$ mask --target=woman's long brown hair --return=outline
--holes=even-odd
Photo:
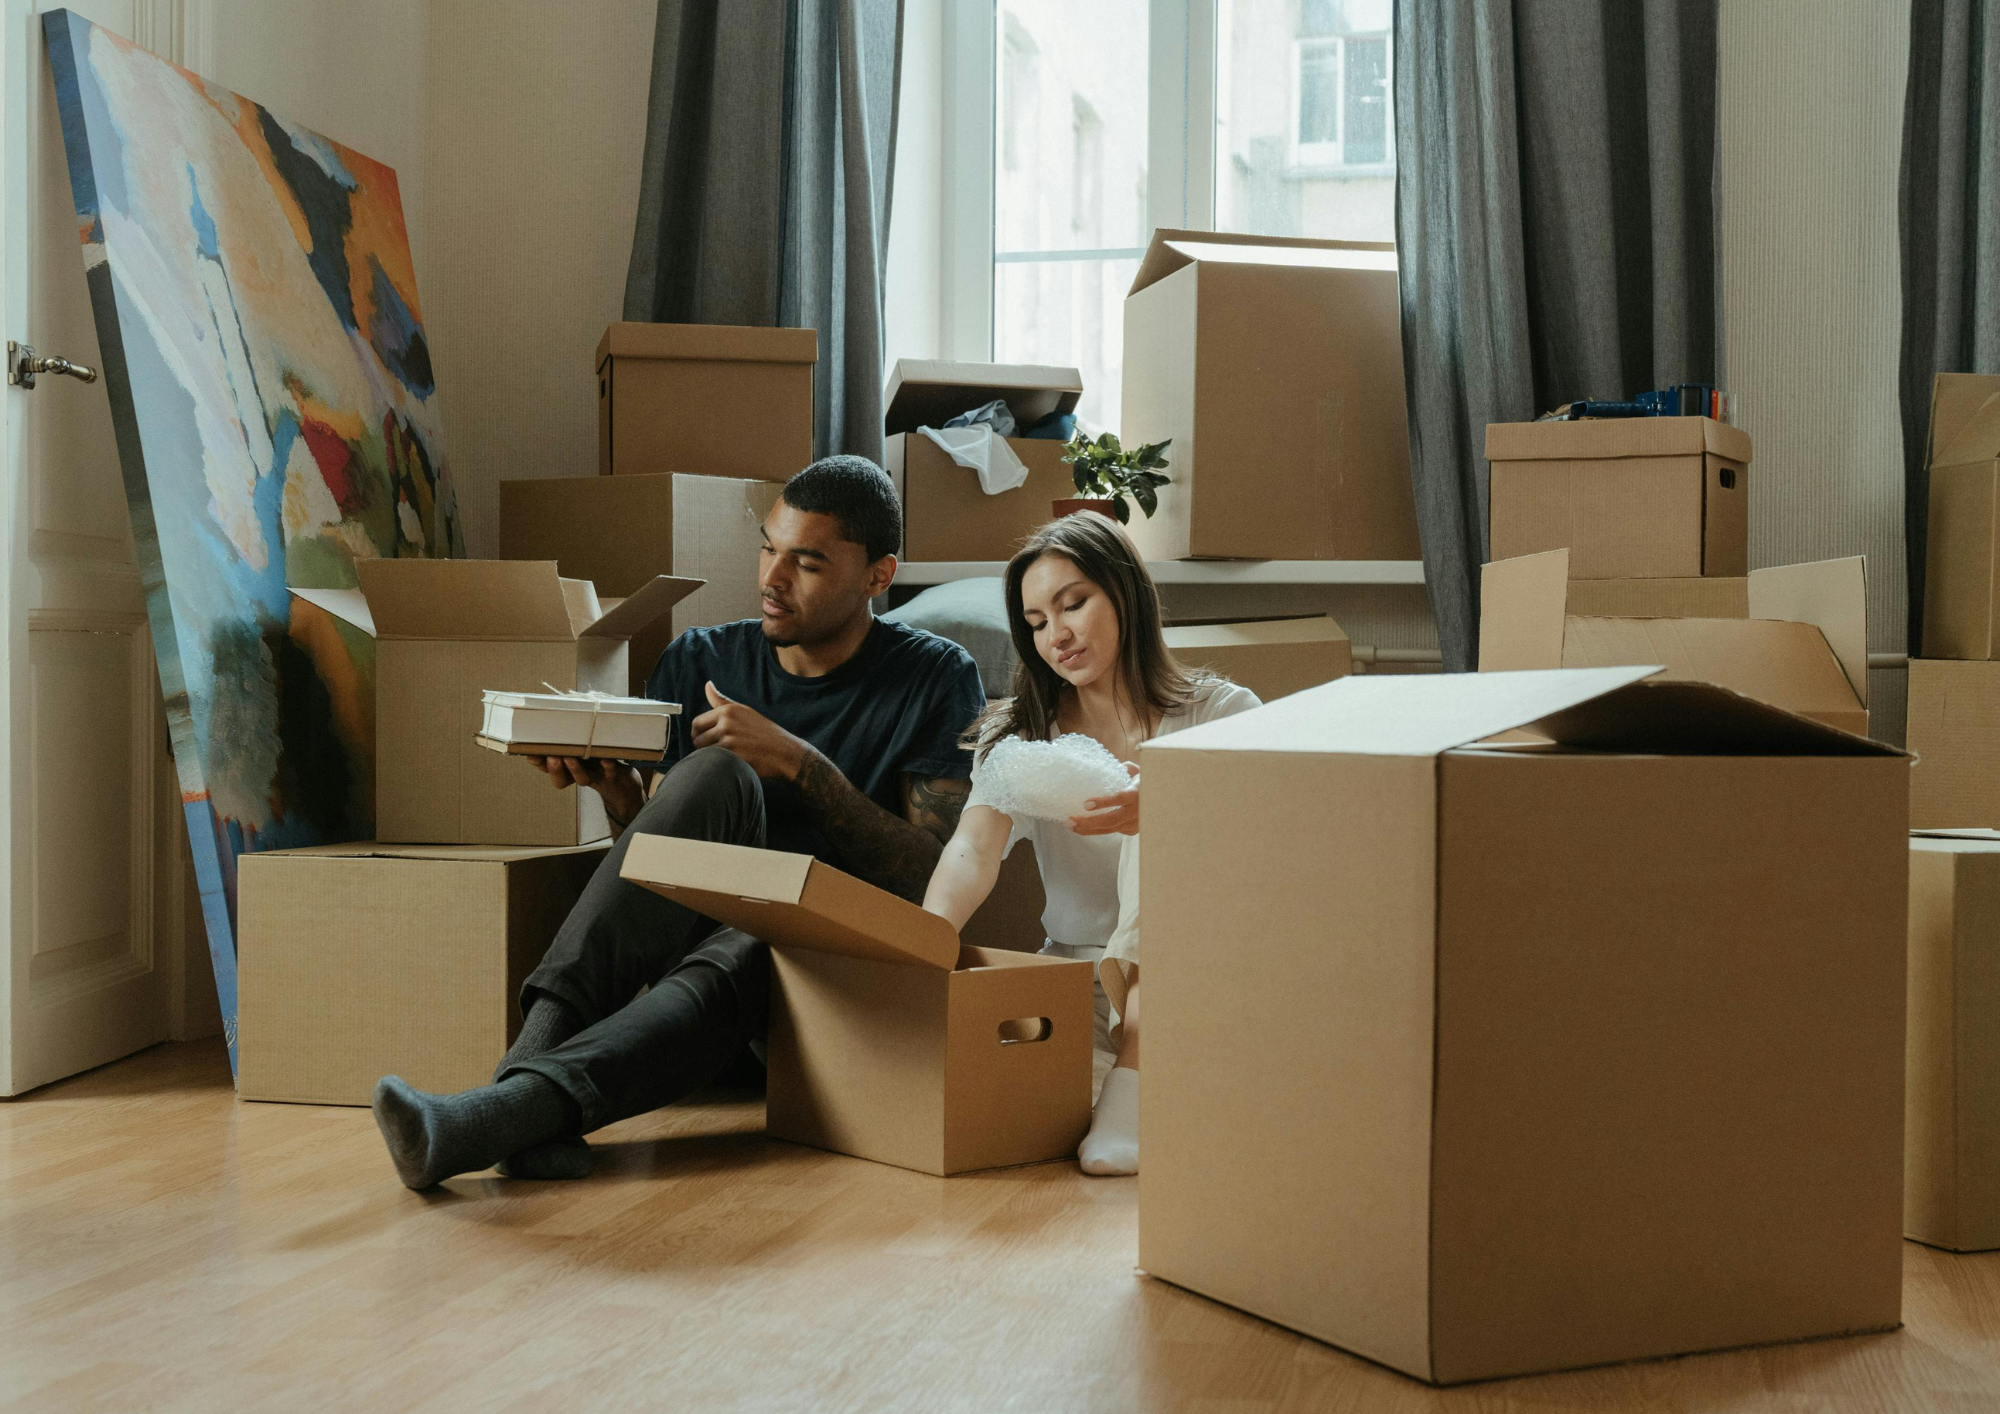
[[[1017,657],[1011,697],[994,703],[967,732],[981,753],[1006,736],[1017,735],[1036,741],[1055,737],[1062,693],[1069,686],[1037,652],[1033,629],[1026,621],[1021,587],[1028,568],[1045,554],[1068,558],[1110,600],[1120,629],[1118,670],[1128,701],[1163,715],[1187,706],[1213,678],[1189,669],[1175,659],[1164,641],[1159,591],[1135,546],[1118,523],[1093,513],[1081,512],[1047,523],[1029,536],[1005,568],[1004,593],[1010,633]]]

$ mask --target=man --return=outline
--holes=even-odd
[[[598,790],[619,836],[522,992],[523,1028],[489,1085],[457,1095],[425,1095],[393,1075],[378,1083],[373,1110],[402,1181],[414,1190],[497,1164],[512,1177],[584,1177],[591,1162],[582,1134],[675,1101],[706,1084],[764,1034],[770,965],[764,945],[619,877],[630,838],[641,832],[810,853],[896,894],[918,901],[968,792],[969,760],[956,741],[985,704],[976,666],[960,646],[873,616],[870,601],[892,583],[901,536],[901,513],[888,476],[864,458],[836,456],[818,461],[790,480],[762,529],[760,618],[684,632],[667,648],[648,683],[649,696],[682,703],[690,716],[649,796],[640,773],[624,763],[551,757],[538,762],[556,787]]]

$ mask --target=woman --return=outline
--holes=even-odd
[[[1116,1051],[1078,1156],[1088,1174],[1125,1174],[1137,1172],[1139,990],[1136,957],[1136,850],[1140,821],[1137,746],[1153,737],[1260,705],[1250,690],[1178,664],[1164,642],[1157,589],[1132,543],[1115,521],[1080,512],[1035,531],[1007,566],[1004,590],[1011,634],[1019,660],[1011,697],[994,704],[972,729],[977,751],[968,803],[928,885],[924,906],[961,928],[992,890],[1003,857],[1018,838],[1033,842],[1047,898],[1044,953],[1101,963],[1117,934],[1114,961],[1101,967],[1097,997],[1100,1052]],[[1127,790],[1085,802],[1087,813],[1064,821],[1011,817],[996,806],[999,794],[981,769],[991,746],[1009,735],[1046,741],[1067,733],[1090,735],[1123,761],[1132,778]],[[1126,863],[1126,916],[1120,920],[1121,839]],[[1114,1034],[1109,1024],[1111,1001],[1117,1000],[1120,1024]]]

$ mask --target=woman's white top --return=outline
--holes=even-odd
[[[1101,950],[1113,934],[1119,918],[1118,874],[1121,834],[1086,836],[1076,834],[1065,820],[1009,817],[1012,829],[1004,852],[1009,854],[1017,841],[1025,838],[1033,844],[1047,900],[1042,920],[1047,940],[1067,948]],[[1262,705],[1253,691],[1225,681],[1210,686],[1185,708],[1163,716],[1154,738]],[[967,807],[985,805],[993,809],[991,780],[983,792],[981,763],[975,761]]]

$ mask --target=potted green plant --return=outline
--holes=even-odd
[[[1158,489],[1171,479],[1161,471],[1169,464],[1165,454],[1171,440],[1124,449],[1115,435],[1106,431],[1093,440],[1077,433],[1066,445],[1062,461],[1071,465],[1078,498],[1057,499],[1051,505],[1056,517],[1089,510],[1128,524],[1132,512],[1126,497],[1136,501],[1147,518],[1156,512]]]

